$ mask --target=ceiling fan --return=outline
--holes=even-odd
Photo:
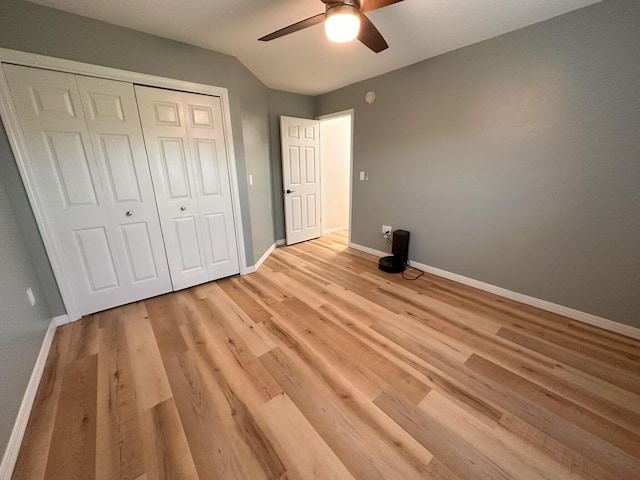
[[[397,3],[404,0],[321,0],[325,5],[325,12],[316,15],[283,28],[258,39],[260,41],[269,41],[324,22],[327,36],[330,40],[340,43],[350,41],[356,38],[370,49],[377,53],[388,48],[388,44],[372,22],[366,17],[365,13]]]

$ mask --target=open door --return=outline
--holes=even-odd
[[[322,233],[321,220],[320,184],[319,121],[313,120],[282,116],[281,123],[282,162],[286,244],[289,245],[320,237]]]

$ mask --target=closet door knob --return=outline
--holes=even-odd
[[[294,193],[295,193],[295,191],[288,189],[286,191],[287,194]]]
[[[186,210],[186,206],[181,206],[180,209],[181,211],[185,211]]]
[[[128,217],[132,216],[133,212],[132,214],[132,211],[128,211],[124,214]]]

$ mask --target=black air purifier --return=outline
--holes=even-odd
[[[404,271],[408,262],[408,254],[409,238],[410,232],[405,230],[397,230],[393,232],[392,239],[392,251],[393,255],[384,257],[379,260],[379,269],[389,273],[399,273]]]

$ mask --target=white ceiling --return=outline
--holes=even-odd
[[[407,0],[366,14],[389,43],[390,48],[376,55],[358,41],[347,44],[332,44],[326,38],[321,24],[269,42],[258,42],[257,38],[295,22],[325,11],[321,0],[31,0],[36,3],[235,56],[270,88],[305,94],[316,95],[368,78],[568,12],[601,0]]]

